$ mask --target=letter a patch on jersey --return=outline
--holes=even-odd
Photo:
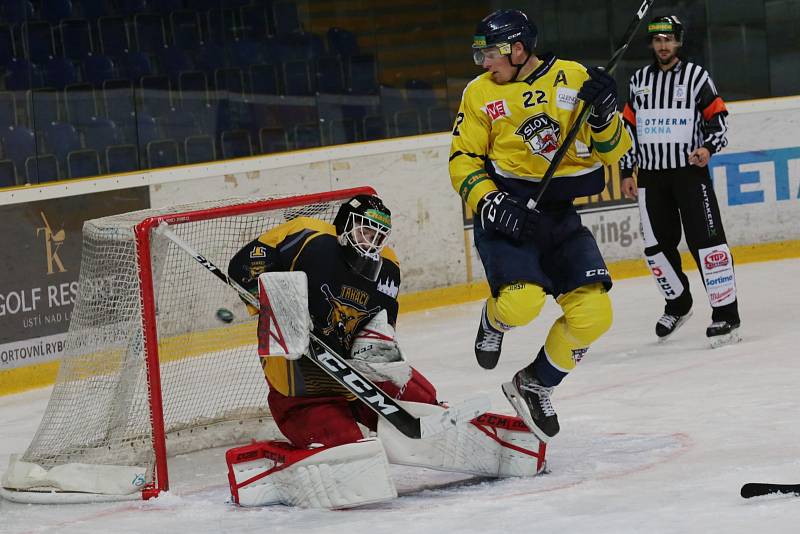
[[[515,132],[517,135],[521,136],[533,154],[538,155],[550,162],[558,148],[560,137],[560,126],[558,122],[543,112],[529,117]]]

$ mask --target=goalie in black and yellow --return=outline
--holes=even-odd
[[[516,10],[498,10],[479,22],[472,44],[475,63],[487,71],[467,84],[453,130],[449,167],[452,185],[475,214],[474,239],[492,292],[483,309],[474,349],[479,364],[487,370],[496,367],[504,333],[537,317],[549,293],[564,310],[531,365],[519,371],[502,389],[534,433],[545,442],[559,431],[558,419],[550,401],[552,390],[575,366],[589,348],[612,324],[612,308],[607,294],[612,282],[593,235],[583,226],[573,203],[574,198],[601,193],[606,183],[604,165],[615,165],[632,144],[617,111],[615,80],[603,70],[556,58],[551,54],[535,55],[537,29],[524,13]],[[528,199],[537,197],[542,179],[554,155],[578,116],[581,99],[592,109],[535,209],[527,208]]]
[[[229,451],[234,502],[247,505],[262,505],[274,502],[327,508],[351,507],[396,496],[387,468],[387,462],[491,476],[532,476],[544,469],[544,449],[518,418],[486,413],[471,421],[424,439],[410,439],[375,413],[302,354],[296,359],[269,354],[261,359],[269,390],[267,400],[275,422],[290,444],[270,440]],[[298,217],[273,228],[242,248],[229,262],[228,276],[253,294],[259,293],[259,278],[262,273],[304,272],[307,280],[307,304],[314,334],[387,394],[404,402],[404,407],[417,417],[435,415],[442,411],[434,386],[404,359],[394,335],[401,278],[396,254],[386,245],[391,229],[391,213],[377,196],[358,195],[341,205],[332,225],[316,218]],[[280,469],[270,461],[251,463],[254,458],[280,459]],[[377,433],[377,439],[366,435],[361,426]],[[311,484],[306,477],[320,477],[318,483]],[[270,314],[265,305],[258,313]]]

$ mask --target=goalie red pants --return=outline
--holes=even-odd
[[[276,424],[285,437],[296,447],[305,448],[314,442],[328,446],[335,446],[354,442],[364,437],[357,423],[361,424],[374,431],[377,427],[377,414],[358,400],[350,401],[341,396],[319,397],[288,397],[271,388],[268,395],[268,403]],[[413,367],[411,377],[402,390],[392,382],[380,382],[376,383],[383,391],[396,399],[430,404],[437,404],[435,387]]]

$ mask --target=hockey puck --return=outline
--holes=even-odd
[[[234,317],[233,313],[229,310],[224,308],[219,308],[216,313],[216,317],[223,322],[227,323],[231,323],[233,321]]]

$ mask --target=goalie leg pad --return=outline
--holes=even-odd
[[[241,506],[260,506],[280,504],[310,508],[338,509],[355,507],[390,500],[398,496],[390,475],[390,467],[380,440],[372,438],[344,445],[311,449],[299,449],[285,442],[272,441],[258,442],[228,450],[226,456],[232,500]]]
[[[383,442],[390,463],[494,477],[531,476],[541,473],[545,468],[546,445],[538,440],[528,429],[520,418],[490,413],[485,413],[467,424],[458,425],[438,435],[422,439],[409,439],[390,425],[380,420],[378,426],[378,436]],[[403,402],[403,407],[416,416],[429,415],[442,408],[436,405]]]

